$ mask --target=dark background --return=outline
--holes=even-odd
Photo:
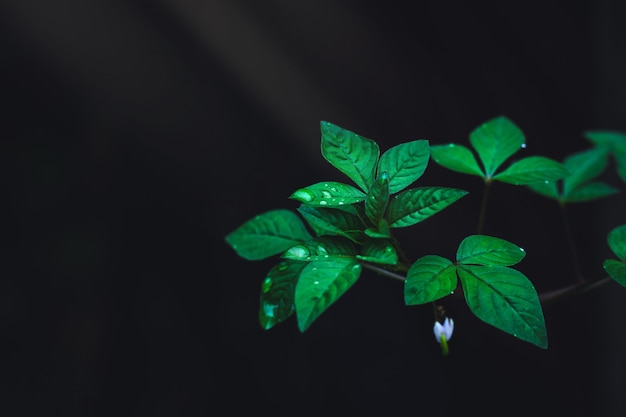
[[[293,319],[265,332],[257,323],[259,285],[276,260],[249,262],[237,257],[224,241],[225,235],[256,214],[275,208],[297,208],[287,197],[299,187],[323,180],[347,181],[321,158],[319,122],[324,119],[377,141],[383,150],[410,139],[465,143],[471,129],[497,115],[509,116],[527,135],[525,154],[558,158],[589,147],[581,132],[590,129],[626,130],[626,57],[623,3],[613,0],[562,3],[431,1],[404,3],[324,0],[312,1],[56,1],[5,0],[0,7],[1,56],[0,250],[0,404],[2,416],[198,416],[247,414],[279,416],[348,415],[504,415],[625,416],[626,291],[614,282],[575,299],[544,307],[550,347],[544,351],[496,330],[474,318],[462,300],[450,299],[445,305],[456,326],[449,357],[442,357],[432,334],[432,309],[403,306],[402,285],[369,272],[303,335]],[[524,189],[495,184],[485,231],[523,246],[528,254],[519,267],[542,293],[573,282],[573,271],[557,207]],[[452,258],[459,240],[475,231],[481,192],[480,180],[449,172],[431,163],[418,185],[453,186],[470,190],[469,196],[424,223],[398,232],[410,257],[434,254]],[[569,214],[585,276],[601,278],[601,260],[612,256],[604,240],[610,229],[625,222],[623,195],[599,202],[571,207]],[[606,181],[623,187],[610,172]]]

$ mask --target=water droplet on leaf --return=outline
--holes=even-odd
[[[286,255],[292,258],[305,258],[310,255],[309,249],[301,245],[296,245],[287,250]]]
[[[276,308],[277,308],[277,305],[266,303],[264,303],[263,306],[263,312],[266,317],[274,317],[274,313]]]
[[[291,196],[291,198],[295,199],[302,202],[309,202],[313,201],[315,197],[314,193],[306,189],[297,189]]]

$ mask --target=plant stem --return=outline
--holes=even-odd
[[[601,279],[592,281],[586,281],[564,287],[559,289],[538,294],[538,297],[541,304],[545,306],[577,295],[580,295],[588,291],[602,286],[613,280],[608,276]],[[363,267],[384,276],[403,282],[406,280],[406,276],[369,263],[362,263]],[[460,294],[455,291],[455,295]]]
[[[378,273],[385,276],[395,279],[395,280],[404,281],[406,280],[406,276],[402,275],[378,266],[367,263],[362,263],[363,267],[370,270]]]
[[[484,184],[483,194],[480,211],[479,215],[479,219],[477,227],[477,234],[482,234],[485,220],[487,205],[491,183],[491,179],[485,179]]]
[[[541,304],[545,306],[564,299],[577,295],[579,295],[590,290],[601,286],[611,281],[611,278],[607,276],[601,279],[593,281],[588,281],[575,284],[552,291],[539,294],[539,300]]]

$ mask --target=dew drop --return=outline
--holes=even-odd
[[[322,192],[322,196],[325,198],[332,198],[332,194],[328,191],[327,190],[323,190]]]
[[[526,144],[524,143],[522,143],[521,146],[521,148],[526,148]]]
[[[274,314],[277,307],[277,305],[266,303],[264,303],[263,306],[263,311],[265,316],[268,317],[274,317]]]
[[[330,191],[335,192],[339,191],[338,190],[336,187],[332,187],[331,186]]]
[[[318,245],[317,247],[317,251],[319,255],[326,255],[328,253],[327,249],[323,246],[322,245]]]
[[[291,196],[291,198],[295,199],[302,202],[309,202],[313,201],[315,197],[314,193],[306,189],[297,189]]]
[[[305,258],[310,255],[310,253],[308,249],[304,246],[300,245],[297,245],[292,247],[287,250],[286,255],[292,258]]]
[[[272,279],[268,277],[263,281],[261,291],[262,289],[262,293],[266,293],[270,291],[273,285],[273,283]]]
[[[326,200],[320,200],[319,203],[319,205],[326,205],[328,204]]]
[[[316,285],[319,285],[320,283],[320,282],[316,280],[315,282],[314,280],[314,284]]]

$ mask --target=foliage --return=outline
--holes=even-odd
[[[500,116],[486,122],[469,133],[469,146],[454,143],[433,145],[427,140],[415,140],[398,144],[382,153],[377,142],[326,121],[321,122],[321,152],[324,159],[348,178],[353,184],[331,181],[318,182],[294,191],[289,198],[301,203],[296,212],[283,209],[268,211],[247,221],[226,236],[226,242],[245,260],[259,260],[277,256],[279,261],[267,274],[261,286],[259,321],[263,329],[269,329],[295,315],[299,330],[304,332],[332,305],[357,282],[366,268],[404,282],[405,305],[439,304],[443,298],[460,291],[472,313],[482,321],[521,340],[546,349],[548,341],[541,302],[531,280],[514,267],[526,257],[525,249],[503,239],[482,234],[482,220],[476,234],[465,237],[458,245],[454,261],[431,253],[412,262],[407,259],[393,233],[395,229],[414,226],[441,212],[467,195],[468,191],[457,188],[412,185],[424,175],[430,160],[449,170],[482,178],[486,192],[493,181],[525,187],[538,194],[557,201],[561,206],[609,197],[620,190],[597,179],[613,158],[620,179],[626,183],[626,135],[617,132],[599,131],[584,132],[591,148],[568,156],[561,162],[542,156],[530,156],[508,162],[525,144],[525,136],[519,127],[506,117]],[[605,260],[603,266],[610,278],[626,287],[626,225],[614,227],[607,237],[608,245],[618,258]],[[453,328],[446,327],[448,335],[437,335],[447,317],[437,307],[435,335],[446,347]],[[481,212],[481,220],[485,211],[486,197]]]

